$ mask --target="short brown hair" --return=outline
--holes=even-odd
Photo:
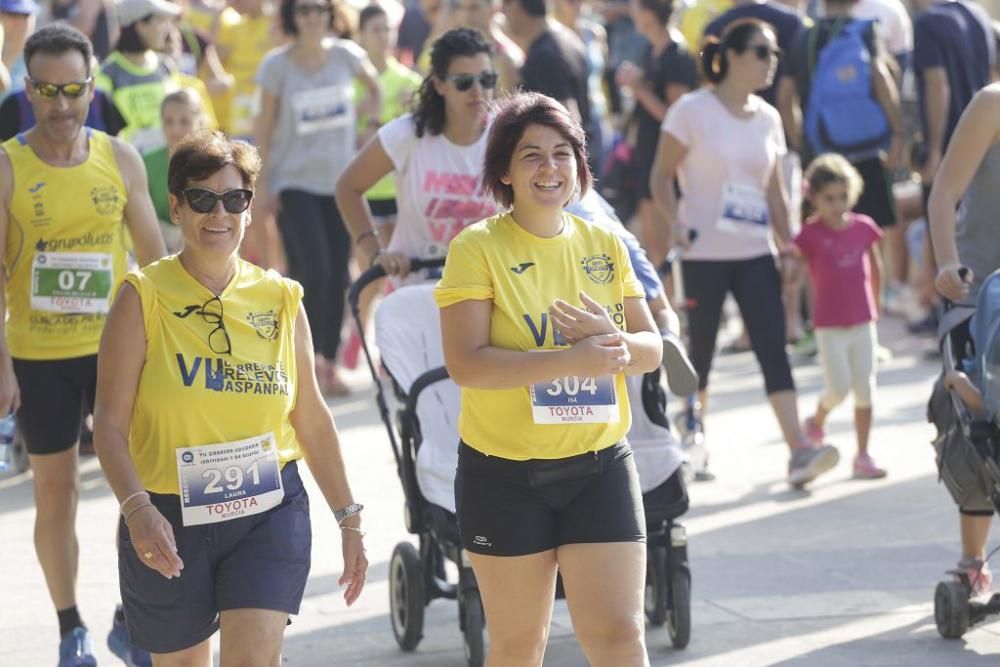
[[[805,173],[805,177],[810,194],[815,195],[832,183],[840,183],[846,186],[848,193],[848,204],[851,209],[857,202],[864,188],[864,181],[857,169],[843,156],[833,153],[826,153],[818,156],[810,163]]]
[[[576,161],[580,196],[586,193],[592,182],[592,176],[587,159],[586,136],[580,124],[563,105],[548,96],[532,92],[519,92],[497,102],[495,106],[496,115],[489,135],[484,164],[483,183],[485,191],[503,207],[512,208],[514,201],[513,188],[501,181],[510,172],[510,164],[517,145],[529,125],[542,125],[559,132],[570,144]]]
[[[179,198],[187,187],[190,180],[201,180],[207,178],[228,165],[232,165],[240,172],[245,186],[252,190],[261,167],[261,160],[257,149],[245,141],[233,139],[220,131],[202,130],[192,134],[179,144],[170,160],[168,171],[168,191]]]

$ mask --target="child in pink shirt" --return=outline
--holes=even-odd
[[[875,387],[878,303],[881,271],[876,245],[883,234],[870,217],[851,212],[863,188],[861,176],[847,160],[836,154],[825,154],[816,158],[807,169],[808,197],[815,211],[794,241],[794,250],[807,263],[812,281],[814,309],[813,321],[825,386],[814,416],[806,420],[804,428],[808,437],[817,442],[823,441],[825,423],[830,411],[845,399],[849,391],[853,391],[858,452],[853,463],[854,478],[873,479],[884,477],[887,471],[878,465],[867,450],[872,418],[872,399]]]

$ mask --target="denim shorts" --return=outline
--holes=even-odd
[[[642,496],[632,451],[628,443],[623,441],[604,449],[562,459],[516,461],[483,454],[464,443],[460,444],[458,468],[455,483],[456,502],[460,536],[463,547],[473,553],[498,556],[521,556],[550,550],[562,545],[581,543],[644,542],[646,538]]]
[[[220,611],[236,609],[263,609],[298,614],[310,568],[311,536],[308,498],[294,462],[288,462],[281,471],[285,497],[281,504],[263,513],[215,524],[183,526],[179,496],[171,494],[150,494],[152,502],[169,521],[173,529],[179,555],[185,565],[179,578],[168,579],[142,563],[131,542],[129,532],[123,520],[119,521],[118,545],[120,586],[127,625],[133,644],[153,653],[171,653],[195,646],[214,634],[218,628]]]

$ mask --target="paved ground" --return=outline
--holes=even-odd
[[[835,413],[829,433],[846,455],[838,468],[807,492],[791,491],[783,481],[787,456],[763,397],[753,358],[747,354],[720,358],[712,380],[717,390],[709,433],[717,481],[692,487],[693,508],[686,518],[694,580],[693,638],[687,651],[674,652],[664,629],[647,634],[653,665],[996,665],[1000,659],[1000,623],[978,627],[960,641],[943,641],[935,633],[931,600],[934,586],[958,556],[956,514],[944,489],[937,484],[929,443],[933,430],[924,422],[924,406],[936,365],[921,355],[926,344],[904,339],[890,322],[882,336],[896,356],[881,368],[873,451],[890,467],[890,477],[876,483],[849,480],[849,462],[853,438],[848,405]],[[370,390],[363,389],[334,405],[358,498],[365,502],[372,566],[368,589],[354,609],[345,609],[338,589],[339,545],[331,517],[314,509],[315,537],[313,574],[301,614],[287,632],[286,665],[317,666],[378,665],[458,667],[464,664],[455,603],[441,600],[428,607],[426,636],[414,654],[402,654],[395,645],[388,620],[387,561],[396,542],[409,539],[402,525],[402,498],[387,440],[373,407]],[[56,624],[38,567],[33,560],[31,482],[26,476],[0,481],[0,658],[0,666],[54,664]],[[94,458],[84,461],[80,528],[81,542],[80,605],[98,640],[106,634],[118,591],[112,537],[116,507]],[[558,603],[545,665],[572,666],[587,664],[575,643],[564,603]],[[812,407],[819,385],[818,368],[805,364],[795,369],[804,412]],[[117,665],[101,642],[99,657],[102,665]]]

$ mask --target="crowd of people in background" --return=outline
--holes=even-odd
[[[950,240],[956,204],[967,189],[984,220],[997,189],[979,182],[995,174],[995,122],[999,3],[982,0],[690,0],[377,0],[371,5],[340,0],[0,0],[0,140],[22,137],[37,121],[26,86],[48,100],[79,98],[75,84],[48,85],[25,67],[24,42],[41,25],[67,21],[91,39],[95,60],[81,65],[97,88],[85,124],[128,143],[145,165],[146,185],[130,193],[148,192],[168,252],[181,251],[185,241],[171,208],[168,163],[183,142],[202,129],[217,129],[255,145],[262,162],[250,208],[253,222],[238,250],[242,260],[279,271],[303,285],[318,389],[328,397],[350,393],[342,371],[357,362],[358,336],[345,322],[345,294],[353,276],[375,264],[384,268],[389,282],[368,289],[362,309],[367,313],[380,292],[411,281],[438,279],[440,272],[411,273],[409,259],[444,257],[452,240],[466,227],[502,211],[484,182],[487,142],[496,117],[491,102],[522,88],[559,102],[583,129],[594,187],[635,234],[671,292],[668,254],[682,247],[689,349],[701,382],[695,398],[702,421],[707,413],[711,369],[730,296],[740,310],[744,332],[727,347],[755,353],[768,399],[789,452],[788,480],[803,485],[836,465],[840,455],[824,434],[826,415],[853,391],[858,442],[852,473],[868,480],[889,474],[869,451],[876,360],[883,355],[874,324],[882,315],[902,316],[913,335],[935,331],[939,291],[955,301],[969,297],[958,256],[979,281],[1000,264],[992,231],[960,224],[958,250]],[[801,419],[791,367],[792,356],[818,352],[827,385],[813,415]],[[962,515],[968,558],[981,561],[988,521]],[[931,246],[929,213],[946,222]],[[959,120],[974,98],[978,114],[961,126]],[[965,155],[946,158],[953,136]],[[137,256],[145,239],[132,237]]]

